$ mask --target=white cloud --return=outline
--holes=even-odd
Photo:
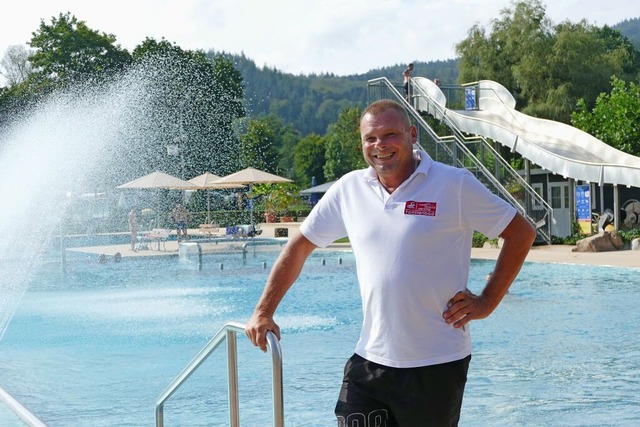
[[[332,72],[340,75],[364,72],[373,68],[410,62],[454,58],[454,45],[466,37],[468,30],[475,22],[487,27],[503,8],[513,6],[509,0],[304,0],[115,0],[99,3],[82,0],[27,0],[13,3],[0,17],[0,56],[11,44],[26,44],[42,19],[49,23],[52,17],[68,11],[97,31],[113,34],[124,48],[132,49],[147,37],[164,38],[186,49],[212,49],[235,53],[243,52],[260,66],[267,65],[290,73]],[[640,3],[626,0],[565,0],[546,3],[547,16],[555,23],[568,19],[574,22],[584,18],[597,25],[614,24],[626,18],[640,17]]]

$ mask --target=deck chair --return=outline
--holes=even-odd
[[[143,233],[138,232],[136,236],[136,242],[134,248],[136,251],[147,250],[149,249],[149,240],[145,238],[145,234]]]
[[[143,236],[147,241],[156,243],[159,251],[162,244],[163,250],[166,250],[166,242],[170,235],[170,231],[166,229],[160,228],[155,228],[150,231]]]
[[[218,225],[210,224],[200,224],[198,230],[200,234],[209,238],[216,237],[220,236],[219,235],[220,230]]]

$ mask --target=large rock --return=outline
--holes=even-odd
[[[631,242],[631,249],[634,250],[640,250],[640,238],[634,238]]]
[[[615,251],[624,247],[624,244],[620,235],[616,232],[603,231],[596,235],[588,237],[578,241],[572,251],[575,252],[594,252]]]
[[[623,249],[624,247],[624,242],[621,235],[616,231],[611,231],[610,233],[610,237],[613,244],[617,249]]]

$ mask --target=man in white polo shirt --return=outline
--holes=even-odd
[[[485,318],[493,312],[517,275],[535,237],[533,226],[510,205],[490,192],[470,172],[434,162],[424,151],[413,151],[418,132],[403,107],[392,100],[381,100],[370,105],[363,113],[360,124],[363,155],[370,167],[348,173],[336,182],[314,208],[300,228],[300,233],[290,239],[272,269],[263,293],[246,328],[247,337],[264,351],[267,331],[271,331],[280,339],[280,329],[272,318],[276,308],[299,274],[308,255],[317,247],[324,247],[341,237],[348,236],[356,258],[357,273],[363,305],[363,325],[355,353],[347,363],[336,411],[339,426],[457,426],[471,353],[468,324],[471,320]],[[491,238],[502,237],[504,242],[494,270],[482,293],[476,296],[467,290],[472,237],[475,229]]]

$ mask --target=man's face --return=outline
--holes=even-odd
[[[416,127],[412,126],[407,126],[400,114],[391,108],[377,115],[367,114],[362,118],[360,125],[363,153],[365,161],[374,168],[380,177],[406,174],[405,178],[412,173],[414,168],[413,145],[417,137]]]

